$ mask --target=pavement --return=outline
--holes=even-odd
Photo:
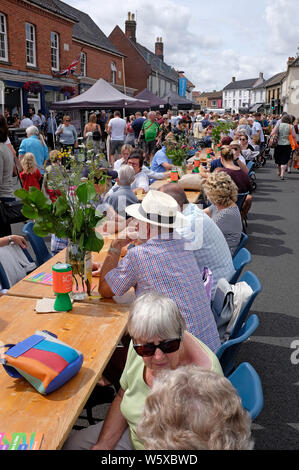
[[[261,379],[264,396],[264,408],[252,426],[253,436],[256,450],[286,450],[299,449],[299,409],[298,405],[299,385],[299,296],[298,280],[299,276],[298,266],[299,260],[298,218],[299,196],[299,171],[293,170],[282,182],[276,174],[276,168],[273,160],[267,160],[265,167],[256,170],[257,188],[253,195],[253,204],[248,217],[247,233],[249,237],[245,246],[251,252],[252,260],[247,269],[256,274],[261,282],[263,290],[256,298],[251,311],[259,316],[260,324],[254,334],[240,349],[236,365],[242,362],[249,362],[257,371]],[[104,419],[109,405],[95,406],[93,414],[97,420]],[[85,410],[75,425],[80,426],[88,426]],[[14,233],[21,233],[22,223],[14,226]]]

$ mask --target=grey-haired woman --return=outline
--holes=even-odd
[[[128,324],[128,331],[132,339],[129,347],[126,364],[120,381],[121,387],[111,406],[104,422],[77,432],[73,431],[64,446],[63,450],[81,450],[85,449],[100,450],[128,450],[133,449],[140,450],[144,448],[142,441],[137,437],[136,430],[144,408],[145,401],[153,385],[155,379],[164,369],[174,369],[183,365],[194,364],[223,375],[221,367],[215,354],[205,345],[186,331],[185,321],[175,303],[167,297],[153,292],[144,294],[136,300],[130,313]]]

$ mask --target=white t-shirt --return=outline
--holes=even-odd
[[[246,165],[246,161],[244,157],[242,157],[244,156],[240,154],[239,157],[238,157],[241,162]]]
[[[147,175],[142,171],[138,172],[140,173],[135,174],[135,179],[133,183],[131,185],[131,189],[133,190],[139,188],[145,189],[143,190],[146,192],[150,191],[149,190],[149,179]]]
[[[124,162],[124,158],[123,157],[115,161],[113,169],[116,171],[119,171],[119,169],[123,162]]]
[[[110,120],[108,128],[111,129],[111,134],[110,138],[111,140],[124,141],[125,137],[126,122],[124,119],[120,118],[114,118]]]
[[[260,123],[256,121],[253,123],[252,130],[252,136],[258,133],[258,131],[261,131],[260,135],[260,139],[261,143],[264,142],[264,135],[262,127]]]

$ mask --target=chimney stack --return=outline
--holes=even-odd
[[[263,74],[261,71],[259,74],[259,78],[263,80]]]
[[[236,78],[235,80],[235,77],[232,77],[232,82],[235,82]]]
[[[162,41],[162,37],[158,37],[156,40],[155,47],[155,55],[159,57],[163,62],[164,60],[164,46]]]
[[[128,12],[128,18],[125,23],[125,33],[126,37],[127,37],[133,41],[136,42],[136,26],[135,15],[130,12]]]

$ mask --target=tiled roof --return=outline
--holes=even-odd
[[[55,2],[64,13],[68,15],[77,17],[78,21],[73,27],[72,35],[74,39],[78,39],[79,40],[117,54],[122,55],[117,49],[110,41],[96,24],[90,17],[89,15],[81,11],[76,9],[65,3],[59,0],[55,0]]]
[[[78,21],[75,15],[70,14],[66,14],[60,7],[57,1],[55,0],[28,0],[30,4],[31,3],[37,6],[50,11],[53,13],[66,17],[73,21]],[[63,2],[58,2],[61,3]]]
[[[201,93],[199,96],[199,98],[203,98],[214,99],[222,98],[222,89],[221,91],[205,92]]]
[[[135,45],[138,50],[142,55],[148,64],[150,64],[154,72],[157,72],[170,79],[177,82],[178,80],[178,76],[177,72],[163,61],[155,54],[137,42],[135,43],[132,41]]]
[[[243,80],[241,80],[232,82],[223,88],[223,90],[234,89],[247,89],[252,88],[257,81],[258,81],[259,77],[251,79]]]
[[[269,79],[264,82],[263,86],[266,87],[272,86],[278,84],[280,84],[283,79],[285,78],[286,74],[286,72],[281,72],[283,73],[279,73],[273,76]]]
[[[90,17],[89,15],[59,0],[27,0],[31,3],[47,10],[65,17],[75,22],[72,31],[73,38],[86,43],[117,54],[122,55],[110,41],[96,24]]]

